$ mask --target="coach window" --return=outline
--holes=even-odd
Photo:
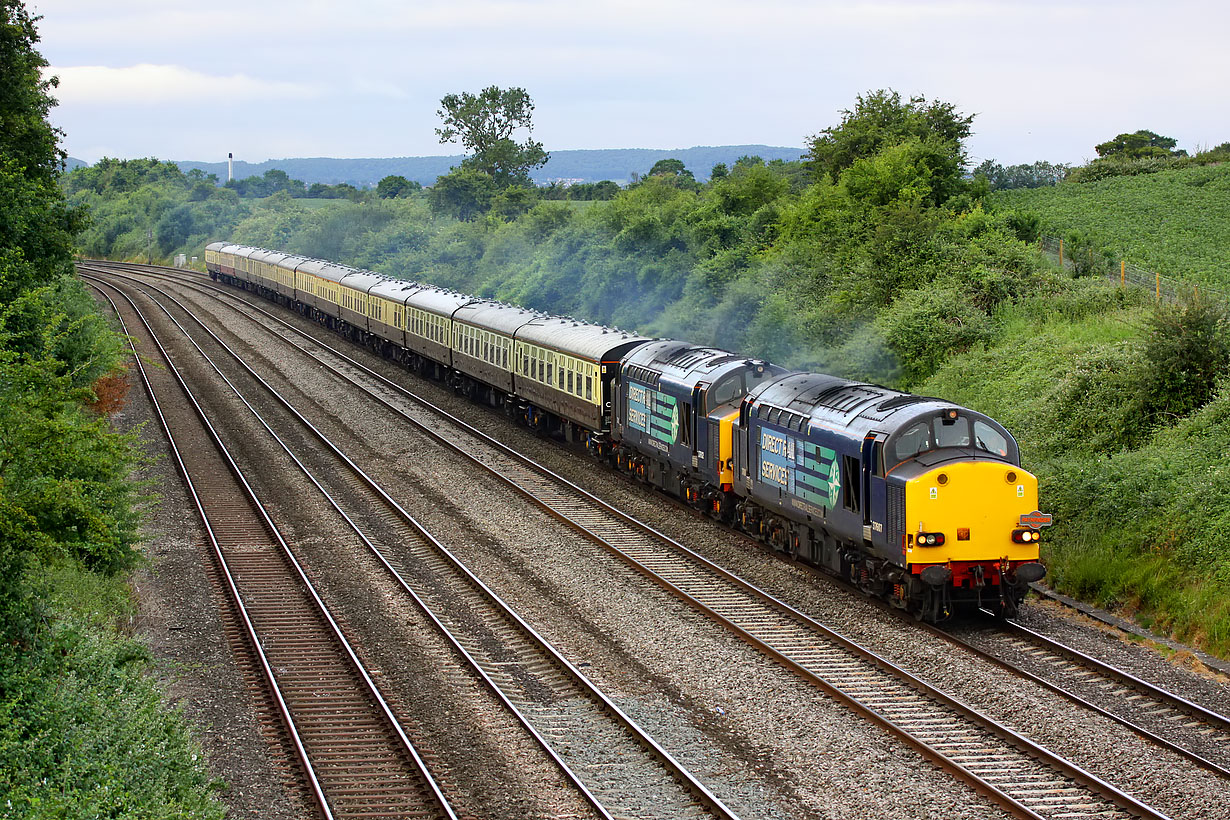
[[[567,392],[572,393],[573,391],[573,374],[570,370],[567,375]]]
[[[592,376],[586,375],[586,399],[591,401],[593,400],[592,381]]]

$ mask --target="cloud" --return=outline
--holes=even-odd
[[[53,93],[61,104],[138,105],[178,102],[198,102],[203,100],[226,101],[308,99],[320,95],[317,90],[302,84],[264,80],[241,74],[225,76],[211,75],[176,65],[140,64],[126,67],[88,66],[50,66],[44,74],[59,76],[59,86]]]

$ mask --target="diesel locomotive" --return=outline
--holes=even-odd
[[[1051,522],[1038,508],[1037,479],[1021,467],[1017,443],[999,422],[953,403],[826,375],[798,372],[727,351],[638,335],[306,257],[215,241],[205,249],[210,277],[278,302],[426,376],[447,382],[463,395],[501,409],[537,430],[585,447],[592,455],[795,558],[808,561],[927,621],[940,621],[963,609],[978,607],[1013,616],[1031,583],[1046,574],[1039,558],[1040,531]]]

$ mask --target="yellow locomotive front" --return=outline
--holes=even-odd
[[[916,452],[889,471],[888,483],[895,486],[902,506],[895,517],[901,540],[904,568],[911,580],[900,593],[924,596],[923,608],[937,621],[960,609],[983,608],[1013,616],[1030,583],[1042,578],[1046,572],[1039,560],[1042,528],[1051,524],[1050,516],[1039,511],[1037,478],[1020,467],[1014,441],[995,423],[970,411],[948,408],[937,418],[923,422],[930,433]],[[911,448],[907,432],[893,443]]]
[[[986,461],[954,461],[929,470],[906,481],[906,562],[911,574],[920,576],[923,581],[942,580],[954,605],[965,602],[1014,611],[1028,582],[1042,578],[1044,571],[1038,562],[1041,530],[1051,519],[1038,511],[1037,478],[1020,468],[1004,462]]]

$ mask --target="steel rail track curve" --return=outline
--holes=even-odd
[[[402,547],[409,546],[414,560],[446,565],[483,600],[471,600],[466,608],[472,615],[487,609],[495,610],[493,616],[507,623],[498,631],[507,647],[514,642],[508,627],[523,634],[534,646],[509,649],[512,654],[526,657],[519,662],[523,678],[543,678],[542,673],[534,671],[546,664],[561,670],[570,683],[544,681],[544,686],[559,695],[562,688],[574,687],[570,697],[587,697],[608,714],[648,752],[685,791],[693,795],[696,805],[656,805],[647,816],[685,817],[699,814],[732,820],[738,817],[677,761],[477,577],[384,489],[299,411],[175,297],[149,284],[186,313],[294,418],[315,437],[404,525]],[[506,658],[492,657],[492,649],[480,640],[459,638],[427,604],[428,590],[415,590],[406,568],[407,560],[376,544],[298,457],[183,328],[179,328],[218,373],[298,467],[319,490],[408,595],[491,688],[603,818],[612,818],[607,808],[543,735],[546,730],[559,735],[566,746],[597,745],[595,740],[607,734],[608,766],[620,761],[620,776],[593,784],[611,802],[611,792],[621,785],[626,793],[630,750],[609,737],[611,729],[598,726],[579,712],[576,702],[565,702],[562,709],[535,702],[515,693],[518,687]],[[653,791],[662,796],[661,783]]]
[[[933,762],[1018,816],[1031,818],[1097,816],[1163,818],[1161,813],[842,636],[622,512],[331,347],[256,306],[242,302],[327,354],[316,352],[282,337],[456,452],[484,469],[637,569],[859,713],[893,733]],[[440,426],[396,405],[397,400],[414,402],[436,420],[443,419],[457,431],[452,437],[437,430]],[[348,368],[377,383],[377,389],[342,371]],[[326,355],[344,364],[325,362]],[[381,389],[395,398],[378,395]]]
[[[109,286],[124,297],[166,366],[164,381],[172,380],[179,393],[158,392],[130,334],[128,339],[144,385],[205,530],[227,588],[289,736],[317,807],[325,818],[388,816],[439,817],[456,820],[455,813],[338,627],[302,573],[285,539],[271,520],[143,313],[124,292],[105,283],[91,282],[115,311],[125,334],[130,333],[121,308],[104,289]],[[184,448],[183,425],[194,417],[202,446]],[[260,596],[253,588],[277,588],[277,595]]]

